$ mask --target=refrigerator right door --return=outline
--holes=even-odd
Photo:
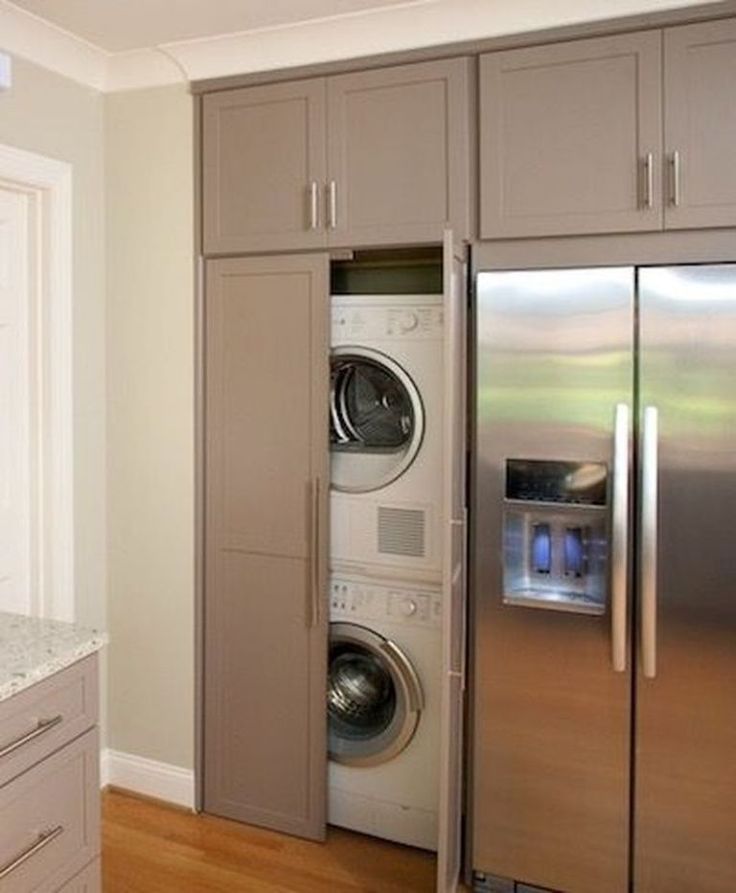
[[[639,272],[640,341],[639,392],[641,442],[640,535],[640,654],[636,702],[634,846],[634,893],[732,893],[736,888],[736,265],[643,268]]]

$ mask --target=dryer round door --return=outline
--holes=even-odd
[[[414,668],[404,653],[390,640],[367,628],[352,623],[331,623],[330,628],[330,645],[328,679],[328,745],[330,758],[342,764],[358,766],[376,765],[394,758],[406,748],[415,733],[424,704],[420,681]]]
[[[401,366],[385,354],[368,348],[348,346],[332,349],[331,360],[330,436],[331,454],[331,483],[335,489],[348,492],[367,492],[383,487],[400,477],[411,465],[420,449],[424,433],[424,410],[420,394],[413,380]]]

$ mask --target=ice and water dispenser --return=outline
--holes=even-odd
[[[608,569],[608,470],[606,464],[548,460],[507,459],[505,467],[505,489],[503,533],[504,602],[508,604],[590,614],[603,614],[606,609]]]

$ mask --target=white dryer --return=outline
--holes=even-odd
[[[411,845],[433,850],[437,848],[441,689],[441,640],[439,590],[433,587],[393,586],[358,577],[332,576],[330,594],[331,610],[328,694],[329,785],[328,820],[333,824]]]
[[[353,295],[332,297],[330,438],[331,444],[331,564],[333,571],[407,578],[429,582],[439,581],[441,573],[443,365],[443,296],[438,295]]]

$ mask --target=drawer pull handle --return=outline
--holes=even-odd
[[[0,868],[0,880],[5,878],[62,834],[64,830],[63,826],[59,825],[48,831],[42,832],[37,838],[35,842],[8,863]]]
[[[0,748],[0,759],[10,754],[49,731],[63,721],[63,715],[58,715],[50,719],[43,719],[39,720],[36,727],[19,738]]]

